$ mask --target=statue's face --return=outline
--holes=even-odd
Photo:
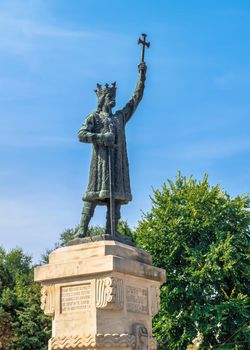
[[[115,96],[113,94],[109,93],[107,93],[105,97],[105,102],[104,102],[106,106],[109,106],[111,108],[115,107],[116,103]]]

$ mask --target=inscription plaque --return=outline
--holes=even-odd
[[[148,314],[148,289],[146,288],[139,288],[131,286],[126,286],[126,291],[127,311],[145,314]]]
[[[84,284],[82,285],[61,287],[61,312],[75,311],[80,310],[88,311],[90,310],[91,298],[91,285],[89,284]]]

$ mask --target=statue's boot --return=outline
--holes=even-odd
[[[94,213],[94,212],[96,205],[95,203],[89,202],[85,202],[82,212],[82,214],[78,231],[77,232],[77,237],[82,238],[82,237],[86,237],[87,235],[89,223]]]
[[[114,221],[115,225],[114,230],[116,235],[118,232],[118,223],[120,219],[121,215],[120,214],[120,209],[121,205],[116,202],[115,205],[114,215],[115,215]],[[112,235],[111,234],[111,224],[110,209],[110,205],[108,202],[107,207],[106,224],[106,234]]]
[[[85,219],[81,220],[79,228],[77,232],[77,237],[82,238],[87,236],[87,234],[89,222],[91,218],[92,217],[85,217],[83,218]]]

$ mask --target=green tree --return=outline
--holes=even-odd
[[[134,232],[130,227],[127,222],[128,221],[120,220],[118,223],[118,232],[121,236],[125,236],[130,237],[133,242],[134,242]]]
[[[187,179],[179,174],[175,183],[168,180],[168,187],[165,183],[161,190],[155,190],[153,198],[151,211],[143,216],[136,231],[136,244],[152,254],[154,265],[166,269],[167,281],[161,290],[161,310],[154,320],[154,333],[162,344],[158,349],[185,350],[199,339],[199,349],[248,349],[250,341],[249,314],[249,251],[250,218],[249,211],[250,198],[246,195],[239,196],[232,198],[219,186],[210,187],[207,175],[199,182],[192,178]]]
[[[23,253],[22,249],[14,249],[7,253],[3,248],[0,248],[0,349],[9,350],[32,350],[36,349],[43,350],[47,350],[47,343],[51,333],[51,320],[45,316],[40,308],[40,284],[33,283],[33,268],[31,264],[31,258]]]

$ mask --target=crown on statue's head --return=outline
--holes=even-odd
[[[97,88],[98,89],[94,90],[98,98],[98,100],[102,99],[105,95],[109,93],[110,94],[113,96],[116,96],[116,82],[113,82],[111,85],[107,84],[105,84],[104,88],[103,86],[97,83]]]

